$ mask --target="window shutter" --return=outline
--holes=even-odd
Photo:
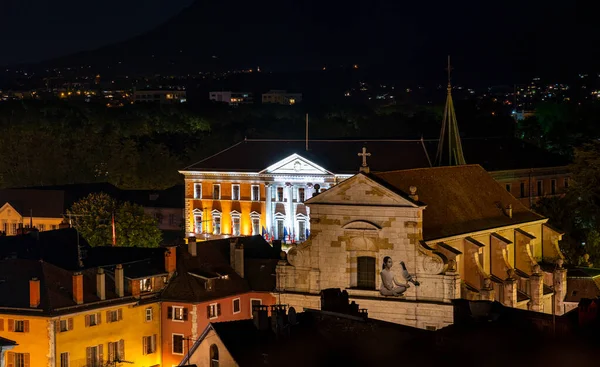
[[[120,322],[122,319],[122,309],[118,309],[117,314],[118,312],[118,316],[117,318]]]
[[[172,320],[173,318],[173,309],[170,305],[168,308],[168,313],[167,318]]]
[[[14,330],[14,319],[8,319],[8,330],[9,332],[13,332]]]
[[[28,353],[24,353],[24,367],[30,367],[30,354]]]
[[[118,341],[119,353],[119,360],[123,361],[124,359],[125,361],[125,355],[124,340],[122,339]]]
[[[0,319],[0,331],[4,331],[4,319]]]
[[[23,325],[24,323],[24,332],[28,332],[30,331],[29,324],[29,320],[24,320]]]
[[[101,324],[101,318],[102,320],[101,315],[101,314],[99,311],[97,314],[97,323],[98,325]]]
[[[143,338],[143,355],[146,355],[147,354],[148,346],[148,339],[145,335]]]
[[[98,358],[100,362],[100,364],[103,364],[103,345],[101,344],[99,345],[98,346]]]
[[[221,314],[221,306],[219,302],[217,305],[217,316],[220,316]]]
[[[156,351],[156,346],[157,334],[153,334],[152,336],[151,343],[151,349],[152,353],[155,353]]]
[[[88,327],[90,326],[90,315],[85,315],[85,326]]]
[[[91,347],[87,347],[86,350],[86,355],[87,365],[90,366],[92,365],[91,352]]]
[[[188,320],[188,310],[187,308],[183,308],[183,320],[186,321]]]
[[[12,352],[8,352],[6,353],[7,359],[7,367],[14,367],[14,353]]]
[[[207,308],[207,319],[210,319],[211,315],[210,314],[210,305],[208,305]]]
[[[60,320],[57,320],[53,323],[55,323],[55,332],[61,332],[60,327]]]
[[[114,353],[115,348],[114,347],[114,343],[112,342],[108,342],[108,362],[110,362],[114,361],[115,358]]]
[[[73,318],[68,318],[68,325],[67,329],[69,330],[73,330]]]
[[[109,323],[111,322],[110,312],[112,311],[106,311],[106,322]]]

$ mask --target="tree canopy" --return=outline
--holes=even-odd
[[[120,203],[105,193],[93,193],[73,204],[67,212],[71,217],[76,228],[91,246],[104,246],[111,245],[113,240],[113,228],[112,223],[114,214],[116,245],[126,247],[158,247],[162,239],[162,233],[158,228],[155,218],[145,213],[143,207],[128,202]]]

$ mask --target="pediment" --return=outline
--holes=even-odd
[[[295,153],[286,158],[275,163],[260,172],[262,174],[266,173],[275,174],[285,174],[304,175],[308,174],[331,175],[333,174],[322,167]]]
[[[363,174],[357,174],[337,185],[309,199],[306,203],[307,205],[332,204],[338,204],[362,206],[368,205],[381,206],[412,207],[416,208],[420,206],[406,198],[400,193],[393,191]]]
[[[8,202],[6,203],[0,207],[0,215],[5,218],[10,219],[10,218],[21,219],[22,215]]]
[[[365,230],[376,231],[381,229],[381,227],[371,222],[363,220],[355,220],[344,225],[342,228],[348,230]]]

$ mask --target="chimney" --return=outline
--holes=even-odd
[[[188,251],[193,257],[197,256],[197,247],[196,238],[192,236],[188,238]]]
[[[167,251],[164,253],[165,259],[165,271],[169,273],[170,274],[174,273],[176,270],[176,253],[177,247],[173,246],[169,247],[167,247]]]
[[[269,306],[263,305],[255,305],[252,309],[253,320],[255,327],[259,330],[263,331],[269,329],[269,324],[268,309]]]
[[[38,278],[33,278],[29,281],[30,299],[30,307],[33,308],[37,308],[40,304],[40,282]]]
[[[81,272],[75,272],[72,277],[72,281],[73,299],[77,304],[83,304],[83,276]]]
[[[105,277],[104,269],[100,268],[98,268],[96,276],[96,289],[97,295],[100,299],[101,300],[105,300],[106,298]]]
[[[419,200],[419,196],[417,194],[417,187],[415,186],[410,186],[409,190],[410,192],[409,198],[410,197],[413,201],[417,201]]]
[[[240,244],[237,239],[230,241],[230,265],[243,279],[244,275],[244,253],[243,244]]]
[[[511,218],[512,218],[513,213],[512,206],[510,203],[506,208],[506,212],[508,217]]]
[[[117,294],[118,297],[124,297],[124,272],[121,264],[116,265],[115,274],[115,290]]]

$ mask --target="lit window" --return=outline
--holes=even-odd
[[[252,223],[252,235],[258,235],[260,232],[260,219],[256,217],[254,217],[251,219]]]
[[[150,278],[146,278],[141,280],[140,281],[140,291],[143,292],[152,292],[153,289],[152,284],[152,279]]]
[[[207,318],[211,319],[216,318],[221,315],[221,308],[219,303],[215,303],[207,306]]]
[[[182,307],[178,306],[173,306],[171,310],[171,312],[169,312],[168,318],[178,321],[186,321],[187,319],[187,308]]]
[[[232,231],[234,236],[238,236],[240,235],[241,221],[239,215],[232,217],[232,226],[233,231]]]
[[[218,216],[213,215],[213,234],[217,235],[221,234],[221,219],[220,215]]]
[[[304,220],[299,220],[298,225],[299,231],[298,229],[299,240],[301,241],[305,241],[306,239],[306,221]]]
[[[195,215],[195,233],[203,233],[202,219],[202,215],[200,213],[199,215]]]
[[[197,199],[201,199],[202,197],[202,184],[200,183],[196,183],[194,187],[194,198]]]
[[[283,202],[284,195],[283,191],[283,187],[277,187],[277,201],[279,202]]]
[[[260,199],[260,190],[259,192],[260,187],[257,185],[253,185],[252,188],[252,196],[251,200],[254,201],[259,201]]]
[[[144,336],[143,339],[143,353],[144,355],[148,354],[152,354],[156,352],[156,334],[155,334],[151,336]]]

